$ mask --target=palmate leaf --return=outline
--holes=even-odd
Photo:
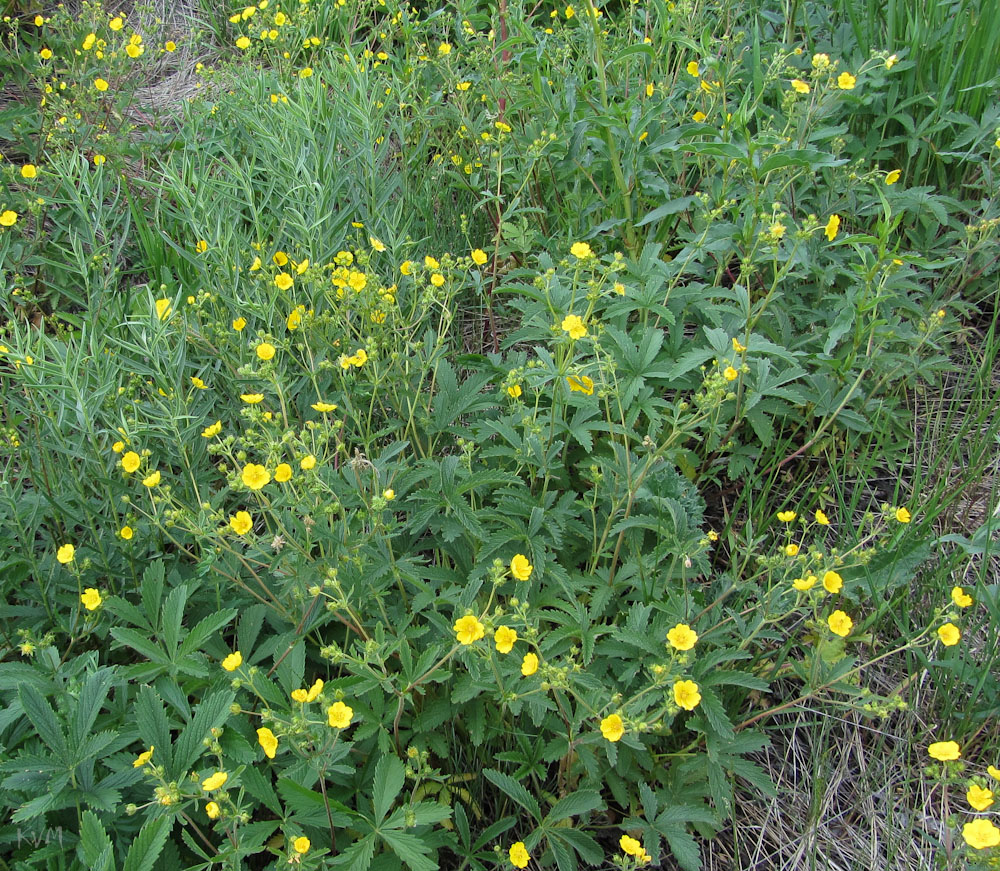
[[[375,816],[375,823],[379,824],[385,819],[393,803],[403,787],[405,779],[405,765],[395,756],[385,755],[377,763],[374,776],[373,791],[373,805]]]

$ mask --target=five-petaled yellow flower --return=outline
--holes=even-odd
[[[221,667],[228,672],[232,672],[239,668],[243,661],[241,652],[237,650],[224,658],[221,663]]]
[[[825,227],[825,234],[828,240],[832,242],[838,234],[841,221],[839,215],[834,214],[830,216]]]
[[[80,597],[81,602],[86,609],[91,611],[95,610],[100,606],[102,599],[99,591],[95,588],[86,588]]]
[[[805,81],[798,79],[793,79],[791,82],[792,87],[798,94],[810,94],[810,86]]]
[[[928,754],[934,759],[940,761],[953,761],[959,759],[961,755],[959,745],[953,741],[934,742],[928,746]]]
[[[818,524],[825,526],[831,524],[826,514],[822,510],[818,509],[815,512],[815,519]]]
[[[293,841],[293,848],[296,853],[301,855],[307,853],[312,845],[308,837],[300,836]]]
[[[587,242],[576,242],[571,246],[570,253],[579,260],[584,260],[594,256],[593,251]]]
[[[600,730],[604,738],[610,742],[616,742],[620,740],[625,733],[624,723],[620,715],[615,713],[601,720],[600,726]]]
[[[899,508],[895,509],[894,515],[897,522],[904,524],[911,522],[911,513],[904,507]]]
[[[319,412],[324,413],[335,411],[337,408],[336,404],[320,401],[310,405],[313,409]]]
[[[727,366],[723,371],[723,375],[726,381],[733,381],[738,378],[739,374],[738,370],[731,366]]]
[[[159,485],[161,478],[161,473],[157,470],[156,470],[142,480],[143,485],[151,489]]]
[[[679,623],[667,632],[667,639],[671,646],[676,649],[682,651],[691,650],[695,645],[698,639],[697,633],[687,624]]]
[[[856,84],[856,77],[848,72],[842,72],[838,77],[837,84],[840,89],[849,90],[854,88]]]
[[[901,170],[897,169],[894,169],[887,174],[885,178],[885,185],[892,185],[899,181],[901,174]]]
[[[217,819],[221,814],[221,808],[218,803],[214,801],[211,801],[206,804],[205,810],[208,817],[213,820]]]
[[[246,535],[253,528],[253,521],[251,515],[246,510],[241,510],[229,518],[230,526],[234,533],[240,536]]]
[[[222,426],[221,421],[217,421],[205,428],[202,432],[202,437],[207,438],[211,438],[217,435],[221,432]]]
[[[531,676],[537,672],[539,665],[539,661],[538,657],[535,653],[529,652],[523,658],[521,668],[521,672],[522,676]]]
[[[961,637],[960,629],[952,623],[948,622],[939,627],[937,631],[938,638],[944,646],[954,646],[960,641]]]
[[[488,261],[488,255],[481,249],[475,249],[471,251],[471,258],[477,266],[482,266]]]
[[[507,387],[507,394],[512,398],[516,399],[521,397],[523,391],[520,385],[514,383],[514,385]]]
[[[957,586],[952,588],[951,597],[952,601],[957,607],[964,608],[971,606],[974,603],[972,597],[965,593],[963,587]]]
[[[523,841],[518,841],[511,846],[508,853],[511,864],[516,868],[523,869],[527,867],[530,860],[530,856]]]
[[[157,316],[160,320],[166,320],[172,312],[171,301],[166,298],[160,298],[155,301],[155,308]]]
[[[783,511],[777,513],[777,519],[783,522],[788,523],[794,521],[797,515],[795,511],[791,510]]]
[[[263,465],[250,463],[243,468],[241,475],[242,482],[251,490],[258,490],[265,486],[270,480],[270,474]]]
[[[504,626],[499,626],[494,633],[494,640],[497,651],[503,654],[510,653],[518,637],[516,630],[510,627]]]
[[[846,637],[850,632],[853,626],[853,621],[844,611],[837,609],[828,618],[828,626],[833,633],[841,637]]]
[[[292,475],[292,467],[287,463],[281,463],[275,468],[274,479],[275,481],[281,483],[288,481]]]
[[[271,343],[263,342],[256,347],[256,354],[259,359],[263,361],[270,361],[275,355],[275,348]]]
[[[203,790],[207,792],[211,792],[221,788],[228,781],[228,774],[223,771],[219,771],[204,779],[201,785]]]
[[[699,65],[697,61],[693,60],[686,65],[686,69],[687,73],[693,77],[697,78],[700,74]]]
[[[974,784],[968,789],[966,797],[971,807],[978,811],[983,811],[994,804],[994,797],[992,791],[982,787],[977,784]]]
[[[271,759],[275,758],[275,754],[278,746],[278,739],[273,733],[271,729],[265,727],[257,729],[257,735],[259,743],[267,757]]]
[[[978,850],[986,849],[1000,845],[1000,831],[989,818],[979,818],[964,825],[962,830],[963,838],[968,845]]]
[[[573,340],[584,338],[587,334],[587,329],[582,319],[577,315],[570,314],[566,316],[561,323],[561,328],[570,335]]]
[[[155,749],[155,745],[151,745],[149,750],[142,752],[132,763],[134,768],[139,768],[144,766],[149,763]]]
[[[533,565],[530,563],[525,555],[518,553],[512,559],[510,565],[511,572],[515,579],[521,581],[525,581],[529,580],[533,571]]]
[[[57,560],[62,564],[67,564],[73,561],[75,554],[75,546],[70,543],[66,543],[58,548],[56,556]]]
[[[798,591],[804,592],[809,590],[814,586],[817,581],[817,576],[811,574],[804,578],[800,577],[793,580],[792,583],[793,587]]]
[[[676,682],[673,687],[673,694],[675,703],[682,709],[690,711],[697,707],[702,698],[700,693],[698,684],[690,680],[681,680]]]
[[[333,728],[342,729],[347,728],[350,724],[353,717],[353,709],[340,700],[329,707],[327,712],[329,726]]]
[[[592,379],[585,375],[576,376],[575,374],[565,377],[571,392],[581,392],[588,396],[593,394],[594,390],[594,383]]]
[[[128,451],[123,456],[121,460],[121,467],[128,473],[133,473],[139,468],[141,461],[140,455],[133,451]]]
[[[485,633],[485,628],[475,615],[467,615],[456,620],[453,629],[456,634],[457,641],[463,645],[470,645],[484,637]]]
[[[826,571],[823,577],[823,586],[826,591],[832,594],[839,593],[843,585],[843,580],[839,573],[832,571]]]
[[[13,226],[16,222],[19,214],[13,210],[8,209],[0,213],[0,226],[9,227]]]

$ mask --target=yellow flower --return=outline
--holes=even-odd
[[[531,676],[537,672],[539,665],[539,660],[536,654],[529,652],[523,658],[521,666],[521,672],[522,676]]]
[[[703,112],[697,110],[692,117],[692,120],[698,123],[703,123],[707,119],[707,115]]]
[[[203,790],[207,792],[211,792],[221,788],[228,781],[228,774],[223,771],[218,771],[205,779],[201,785]]]
[[[317,460],[315,456],[311,455],[308,455],[300,461],[300,469],[307,471],[313,469],[316,465]]]
[[[511,559],[510,568],[512,574],[517,580],[524,581],[529,580],[533,570],[533,566],[523,554],[517,554]]]
[[[968,845],[978,850],[990,848],[1000,845],[1000,830],[988,818],[979,818],[964,825],[962,830],[963,838]]]
[[[772,237],[776,240],[780,240],[784,235],[786,231],[786,227],[780,222],[775,222],[770,227],[769,231]]]
[[[243,661],[241,652],[237,650],[227,656],[222,660],[221,665],[224,670],[228,672],[232,672],[239,668]]]
[[[826,571],[823,577],[823,586],[826,591],[832,594],[838,593],[842,589],[843,583],[842,577],[836,571]]]
[[[161,475],[158,470],[144,478],[142,482],[144,486],[151,489],[157,487],[161,480]]]
[[[208,244],[206,240],[202,239],[197,242],[195,248],[198,253],[204,253],[206,250],[207,252]]]
[[[238,317],[232,321],[232,329],[238,332],[242,331],[245,327],[247,323],[246,319],[243,317]]]
[[[799,552],[799,545],[794,543],[790,543],[784,547],[784,552],[786,556],[793,557],[797,556]]]
[[[911,522],[911,514],[905,507],[901,507],[894,510],[895,518],[899,523],[905,524]]]
[[[93,83],[95,88],[100,92],[106,92],[109,87],[109,83],[102,78],[96,78]]]
[[[344,729],[350,725],[353,715],[353,709],[339,700],[329,707],[327,712],[329,725],[333,728]]]
[[[485,633],[485,628],[481,622],[473,615],[467,615],[458,619],[453,626],[453,630],[456,634],[457,641],[463,645],[470,645],[484,637]]]
[[[901,175],[901,171],[898,169],[894,169],[887,174],[885,178],[885,185],[892,185],[896,183],[900,179]]]
[[[312,702],[318,697],[324,686],[324,681],[321,679],[317,679],[307,692],[305,702]]]
[[[207,386],[202,379],[196,376],[191,376],[190,380],[193,386],[198,389],[208,389]]]
[[[497,651],[503,654],[510,653],[518,637],[516,630],[506,626],[501,626],[494,632],[494,640]]]
[[[439,45],[437,50],[439,55],[446,55],[450,53],[452,49],[452,47],[449,43],[445,42],[441,42]]]
[[[594,383],[592,379],[585,375],[576,376],[574,375],[565,377],[571,392],[581,392],[588,396],[593,394],[594,390]]]
[[[273,759],[275,755],[278,745],[278,739],[273,733],[271,729],[265,727],[257,729],[258,742],[263,749],[265,754],[268,758]]]
[[[18,216],[17,212],[8,209],[0,213],[0,226],[8,227],[12,226],[16,223]]]
[[[990,807],[994,802],[993,794],[991,790],[983,788],[974,783],[967,791],[967,799],[971,807],[978,811],[983,811]]]
[[[235,42],[236,47],[242,50],[245,50],[249,48],[251,44],[250,38],[244,35],[238,38]]]
[[[95,154],[93,158],[93,162],[95,166],[99,166],[103,165],[106,161],[106,157],[101,154]]]
[[[777,519],[785,523],[789,523],[795,520],[796,516],[796,512],[792,510],[787,510],[776,513]]]
[[[261,342],[256,348],[256,354],[259,359],[263,361],[270,361],[275,355],[276,351],[274,346],[267,342]]]
[[[840,217],[835,214],[830,216],[825,227],[825,234],[828,240],[832,242],[838,234],[841,221]]]
[[[793,587],[798,591],[804,592],[810,590],[815,584],[818,578],[814,575],[808,575],[807,577],[794,579],[792,583]]]
[[[394,489],[390,488],[383,491],[383,498],[387,501],[393,501],[396,495]]]
[[[270,474],[263,465],[250,463],[243,468],[241,478],[244,484],[251,490],[259,490],[267,484],[270,480]]]
[[[221,809],[217,802],[211,801],[206,804],[205,810],[208,817],[213,820],[218,818],[221,813]]]
[[[75,549],[74,545],[70,543],[66,543],[58,548],[56,556],[57,560],[62,564],[68,564],[74,560],[75,553]]]
[[[336,404],[320,401],[311,405],[312,408],[317,411],[323,413],[331,412],[336,410],[338,406]]]
[[[693,77],[697,78],[700,74],[699,65],[697,61],[692,60],[686,65],[686,69],[687,73]]]
[[[945,646],[954,646],[960,641],[961,635],[960,630],[953,623],[949,622],[938,628],[937,633],[941,643]]]
[[[587,242],[575,242],[570,249],[570,253],[579,260],[585,260],[594,256],[593,251]]]
[[[568,315],[563,320],[561,324],[561,328],[570,335],[571,338],[575,340],[585,337],[587,334],[586,326],[580,317],[576,315]]]
[[[287,290],[293,286],[294,280],[290,274],[281,271],[275,278],[274,281],[275,285],[281,290]]]
[[[135,451],[128,451],[123,456],[121,460],[121,467],[128,473],[133,473],[139,468],[141,461],[140,457]]]
[[[44,25],[45,21],[42,15],[36,15],[33,22],[36,26],[40,27]]]
[[[507,392],[508,396],[515,399],[520,398],[522,394],[522,390],[521,385],[515,384],[508,387]]]
[[[698,684],[690,680],[676,681],[673,687],[673,694],[675,703],[682,709],[690,711],[694,709],[701,701],[701,697]]]
[[[698,639],[697,633],[687,624],[679,623],[667,632],[667,639],[671,646],[676,649],[682,651],[691,650],[695,645]]]
[[[258,404],[263,401],[265,395],[258,393],[248,393],[246,394],[241,394],[240,399],[247,404]]]
[[[485,264],[488,260],[488,255],[481,249],[478,248],[471,251],[471,258],[476,265],[480,266]]]
[[[155,301],[155,310],[158,318],[161,320],[168,318],[172,312],[171,301],[166,298],[162,298]]]
[[[625,295],[625,285],[619,282],[615,282],[613,285],[613,289],[615,293],[621,296]]]
[[[207,438],[211,438],[220,433],[222,428],[221,421],[217,421],[205,428],[202,432],[202,437]]]
[[[1000,769],[990,764],[987,768],[987,773],[993,778],[1000,781]]]
[[[528,866],[530,860],[530,856],[523,841],[518,841],[509,848],[508,855],[511,863],[515,868],[523,869]]]
[[[412,275],[412,261],[406,260],[400,265],[399,270],[402,275],[407,276]]]
[[[933,759],[941,761],[953,761],[959,759],[961,754],[959,745],[953,741],[934,742],[928,746],[928,753]]]
[[[286,320],[286,326],[289,331],[295,331],[300,327],[303,314],[305,310],[305,306],[298,306],[290,312]]]
[[[856,83],[856,77],[848,72],[842,72],[838,77],[837,82],[839,89],[849,90],[854,88]]]
[[[850,632],[853,626],[853,621],[846,613],[841,610],[835,610],[828,618],[828,626],[833,633],[841,637],[846,637]]]
[[[296,853],[301,855],[307,853],[311,846],[310,839],[304,836],[299,836],[293,842],[293,848]]]
[[[571,5],[567,5],[565,9],[564,14],[567,20],[573,18],[575,15],[575,8]]]
[[[299,71],[298,77],[303,79],[311,77],[313,74],[312,68],[307,66]]]
[[[739,375],[738,371],[732,366],[728,366],[723,370],[723,375],[726,380],[731,382],[737,379]]]
[[[953,602],[957,607],[964,608],[971,606],[973,603],[973,599],[969,595],[965,593],[963,587],[957,586],[952,589],[951,596]]]
[[[51,59],[53,55],[52,51],[46,47],[39,50],[39,55],[41,59],[46,60]]]
[[[34,179],[37,175],[37,170],[35,165],[29,163],[22,166],[20,170],[21,176],[26,179]]]
[[[176,49],[176,43],[170,40],[167,40],[164,46],[164,50],[169,53],[170,52],[174,52]]]
[[[359,367],[368,361],[368,357],[366,350],[362,348],[358,348],[350,360],[355,366]]]
[[[109,21],[109,27],[111,30],[116,32],[121,30],[123,27],[123,19],[121,16],[117,16]]]
[[[281,483],[288,481],[292,475],[292,467],[287,463],[281,463],[275,468],[274,479],[275,481]]]
[[[826,514],[821,510],[817,509],[814,516],[817,523],[824,526],[831,524]]]
[[[253,521],[248,511],[239,511],[229,519],[231,529],[239,536],[245,535],[252,529]]]
[[[445,282],[444,276],[440,273],[435,272],[431,276],[430,280],[432,285],[436,287],[441,287]]]
[[[90,611],[96,610],[100,606],[102,599],[99,591],[95,588],[86,588],[80,598],[81,602],[86,609]]]
[[[891,54],[885,61],[885,69],[890,70],[898,62],[898,58],[896,54]]]
[[[798,79],[793,79],[791,82],[792,87],[798,94],[810,94],[810,86],[802,80]]]
[[[616,742],[620,740],[625,733],[625,728],[621,716],[615,713],[601,720],[600,726],[600,730],[604,738],[610,742]]]
[[[149,750],[142,752],[132,763],[134,768],[139,768],[144,766],[149,763],[155,749],[155,745],[151,745]]]
[[[641,859],[648,857],[640,841],[627,835],[622,835],[618,843],[625,854]]]
[[[134,534],[133,530],[130,526],[126,525],[121,528],[119,532],[119,536],[124,540],[128,541],[132,539]]]

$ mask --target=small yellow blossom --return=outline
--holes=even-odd
[[[953,741],[934,742],[928,746],[928,754],[934,759],[940,761],[953,761],[959,759],[961,755],[959,745]]]
[[[456,638],[459,643],[463,645],[470,645],[484,637],[485,633],[485,628],[481,622],[473,615],[467,615],[457,619],[452,629],[456,634]]]
[[[974,603],[972,597],[965,593],[964,588],[957,586],[951,590],[951,598],[953,602],[957,607],[964,608],[971,606]]]
[[[604,738],[610,742],[616,742],[620,740],[625,733],[624,723],[620,715],[615,713],[601,720],[600,726],[600,730]]]
[[[885,178],[885,185],[892,185],[899,181],[901,174],[901,170],[897,169],[894,169],[887,174]]]
[[[594,256],[593,251],[587,242],[575,242],[570,249],[570,253],[579,260],[585,260]]]
[[[494,633],[494,640],[497,651],[503,654],[510,653],[518,637],[516,630],[506,626],[499,626]]]
[[[1000,830],[989,818],[979,818],[963,825],[962,834],[966,844],[975,849],[979,850],[991,848],[1000,845]]]
[[[221,809],[218,803],[214,801],[211,801],[206,804],[205,810],[208,817],[213,820],[217,819],[221,814]]]
[[[698,62],[694,60],[691,61],[686,64],[686,70],[689,75],[696,78],[700,76],[700,71]]]
[[[315,468],[317,461],[316,457],[312,455],[308,455],[300,460],[300,468],[305,471]]]
[[[297,854],[302,855],[308,852],[311,846],[311,843],[308,837],[300,836],[293,841],[293,849]]]
[[[983,811],[994,804],[994,797],[991,790],[981,787],[977,784],[973,784],[968,790],[966,796],[971,807],[978,811]]]
[[[682,651],[687,651],[692,649],[695,645],[698,639],[697,633],[687,624],[679,623],[667,632],[667,639],[671,646],[676,649]]]
[[[525,555],[518,553],[512,559],[510,565],[510,570],[514,578],[520,581],[525,581],[529,580],[533,571],[533,565],[530,563]]]
[[[944,646],[954,646],[960,641],[961,637],[960,629],[952,623],[948,622],[939,627],[937,631],[939,639]]]
[[[329,707],[327,711],[329,726],[333,728],[344,729],[349,726],[353,717],[353,709],[342,701],[338,701]]]
[[[283,483],[289,480],[292,475],[292,467],[287,463],[279,463],[275,470],[274,477],[275,482]]]
[[[134,535],[134,530],[129,526],[127,525],[122,527],[119,531],[119,535],[123,540],[128,541],[132,539]]]
[[[21,176],[26,179],[34,179],[37,175],[37,168],[32,164],[29,163],[22,166],[20,170]]]
[[[530,860],[530,856],[523,841],[517,841],[509,848],[508,855],[511,864],[516,868],[523,869],[528,866]]]
[[[80,598],[81,602],[86,609],[91,611],[95,610],[100,606],[102,599],[99,591],[95,588],[86,588]]]
[[[253,528],[253,521],[249,512],[242,510],[231,516],[229,521],[232,531],[240,536],[246,535]]]
[[[270,728],[265,727],[257,729],[257,733],[258,741],[266,756],[271,759],[275,758],[276,751],[278,747],[278,740]]]
[[[471,258],[476,265],[481,266],[487,262],[489,256],[481,249],[473,249],[471,253]]]
[[[843,580],[840,574],[832,570],[825,572],[823,579],[823,586],[826,591],[832,594],[839,593],[843,585]]]
[[[794,79],[790,81],[792,87],[798,94],[809,94],[811,89],[809,85],[804,81],[800,79]]]
[[[266,362],[271,360],[275,356],[276,350],[274,346],[267,342],[261,342],[256,348],[256,354],[259,359]]]
[[[804,578],[800,577],[796,578],[792,581],[793,588],[798,591],[803,592],[810,590],[817,583],[817,576],[810,574]]]
[[[128,451],[123,456],[121,460],[121,465],[125,472],[129,473],[133,473],[139,468],[141,461],[140,455],[133,451]]]
[[[58,562],[62,564],[67,564],[73,561],[75,557],[75,546],[70,543],[66,543],[58,548],[56,556]]]
[[[269,482],[270,478],[270,474],[263,465],[250,463],[245,466],[241,473],[241,478],[245,486],[252,490],[259,490]]]
[[[142,484],[148,488],[152,489],[159,485],[161,481],[161,473],[157,470],[143,479]]]
[[[570,335],[570,337],[575,340],[587,336],[587,330],[585,324],[579,316],[571,314],[565,317],[561,324],[561,328]]]
[[[232,321],[231,325],[233,330],[238,332],[242,331],[245,327],[247,323],[246,319],[243,317],[238,317]]]
[[[835,610],[828,618],[828,626],[833,633],[842,637],[846,637],[850,632],[853,626],[853,621],[846,613],[841,610]]]
[[[140,768],[149,763],[155,749],[155,745],[151,745],[149,750],[142,752],[132,763],[134,768]]]
[[[700,693],[698,684],[690,680],[681,680],[676,682],[673,687],[673,694],[675,703],[682,709],[690,711],[697,707],[702,698]]]
[[[241,652],[237,650],[224,658],[221,663],[222,668],[228,672],[232,672],[239,668],[243,661]]]
[[[228,774],[223,771],[218,771],[202,781],[202,789],[207,792],[211,792],[221,788],[228,781]]]
[[[777,519],[783,522],[788,523],[794,521],[797,515],[795,511],[791,510],[787,510],[776,513]]]
[[[587,395],[592,395],[594,391],[594,383],[592,379],[585,375],[576,376],[574,375],[565,377],[571,392],[581,392]]]
[[[205,438],[211,438],[217,435],[221,432],[222,426],[221,421],[217,421],[210,425],[203,430],[201,435]]]
[[[830,525],[830,522],[826,514],[821,510],[817,509],[814,516],[817,523],[824,526]]]
[[[838,77],[837,84],[840,89],[847,90],[853,89],[856,84],[856,77],[848,72],[842,72]]]
[[[832,242],[838,234],[841,221],[840,216],[835,214],[830,216],[825,227],[825,234],[828,240]]]
[[[911,514],[905,507],[895,508],[894,516],[899,523],[905,524],[911,522]]]
[[[529,676],[533,675],[537,672],[539,665],[539,660],[536,654],[529,652],[523,658],[521,666],[521,672],[522,676]]]

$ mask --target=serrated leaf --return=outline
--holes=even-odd
[[[142,828],[130,846],[123,867],[123,871],[152,871],[174,822],[174,817],[165,815],[147,822]]]
[[[582,789],[557,801],[546,816],[545,821],[551,824],[572,817],[579,816],[594,810],[602,809],[606,806],[597,790]]]
[[[376,765],[373,787],[373,803],[376,825],[385,819],[393,803],[403,787],[405,779],[405,766],[396,756],[384,755]]]
[[[696,841],[690,833],[680,828],[668,827],[664,830],[659,830],[669,845],[674,858],[684,871],[701,871],[702,866],[700,850]]]
[[[175,659],[179,643],[184,611],[190,589],[185,585],[181,585],[174,588],[169,594],[163,604],[161,619],[162,635],[163,641],[168,657]]]
[[[181,778],[185,775],[205,749],[203,745],[204,738],[209,735],[211,729],[222,726],[230,715],[230,709],[235,697],[235,692],[229,688],[206,696],[196,709],[190,723],[183,729],[174,746],[171,777]]]
[[[82,742],[91,728],[106,698],[116,671],[112,668],[100,668],[89,675],[80,692],[72,717],[70,732],[70,739],[75,745]]]
[[[68,765],[70,761],[66,739],[61,726],[52,708],[35,687],[29,684],[22,684],[18,691],[19,699],[27,717],[34,727],[37,734],[42,740],[53,752],[59,760]]]
[[[501,772],[490,769],[484,769],[483,773],[486,778],[501,790],[503,794],[510,798],[534,816],[535,821],[540,823],[542,819],[539,806],[537,801],[520,782]]]
[[[238,612],[234,609],[219,611],[200,620],[184,639],[177,652],[177,657],[180,658],[201,649],[204,643],[217,631],[233,620]]]
[[[114,871],[114,855],[112,843],[98,816],[90,810],[84,810],[81,816],[80,835],[80,846],[86,866],[91,871]]]
[[[403,860],[413,871],[435,871],[439,867],[437,862],[430,858],[431,851],[421,838],[412,834],[389,829],[385,829],[380,832],[382,838],[399,858]]]

